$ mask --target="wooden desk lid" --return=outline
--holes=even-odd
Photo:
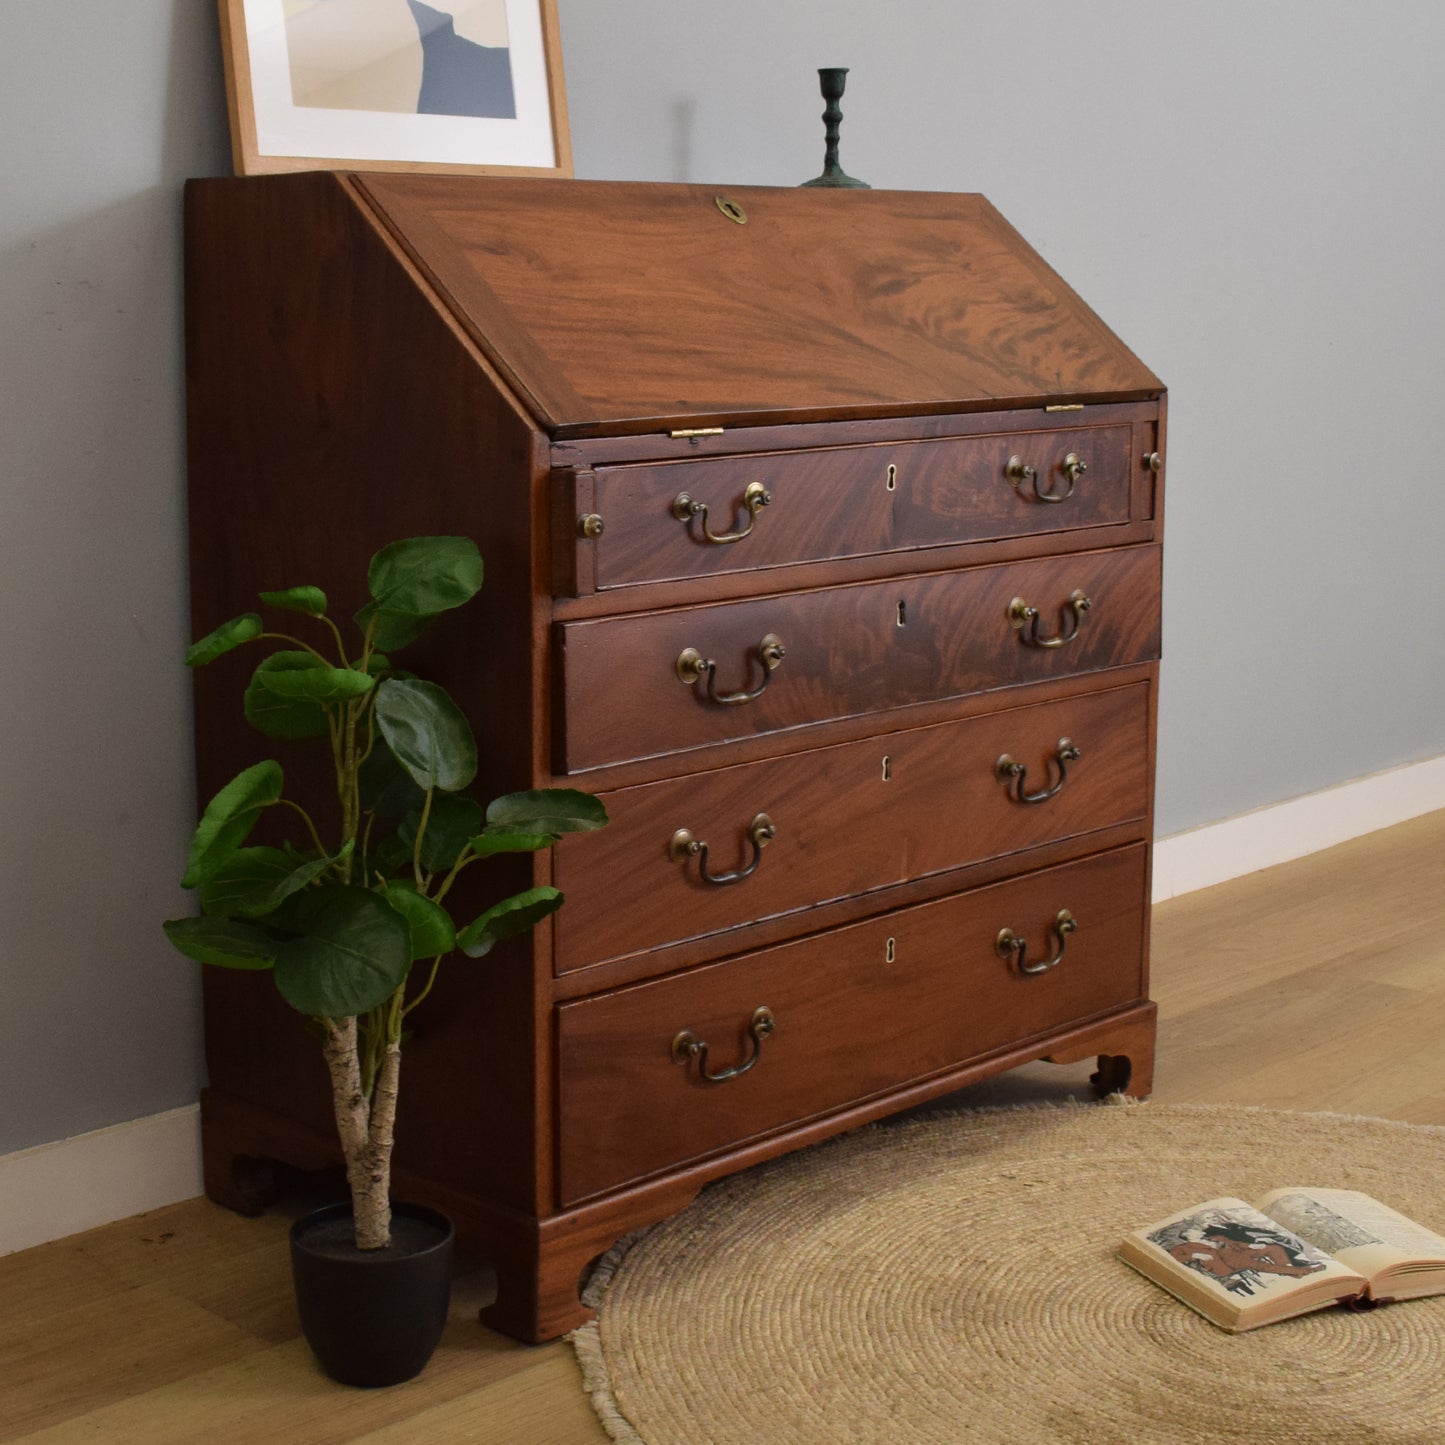
[[[369,173],[354,180],[542,425],[556,436],[607,435],[714,425],[825,420],[1149,398],[1164,388],[981,195],[734,187]],[[745,224],[725,215],[718,197],[741,208]]]

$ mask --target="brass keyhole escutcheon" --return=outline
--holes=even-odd
[[[715,203],[719,211],[730,220],[740,225],[746,225],[748,219],[746,213],[738,203],[725,196],[720,195],[715,198]]]
[[[886,482],[886,490],[893,491],[896,489],[897,481],[897,468],[895,464],[891,464],[887,467]]]

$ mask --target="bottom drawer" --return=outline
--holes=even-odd
[[[559,1191],[564,1206],[890,1089],[1142,998],[1146,847],[1136,845],[871,919],[734,959],[558,1006]],[[739,1071],[716,1083],[703,1076]]]

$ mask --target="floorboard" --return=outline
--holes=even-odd
[[[606,1439],[583,1394],[570,1345],[520,1346],[477,1325],[475,1312],[490,1288],[484,1268],[461,1274],[444,1343],[420,1380],[385,1391],[351,1391],[322,1377],[298,1335],[288,1276],[284,1216],[242,1219],[199,1199],[0,1259],[0,1440],[52,1445],[102,1441],[107,1445],[252,1445],[261,1440],[311,1445],[364,1441],[371,1445],[598,1445]],[[1162,1102],[1238,1103],[1445,1123],[1445,812],[1439,812],[1266,871],[1169,901],[1155,910],[1152,990],[1161,1010],[1155,1099]],[[1038,1064],[961,1093],[958,1104],[981,1105],[1087,1096],[1089,1067]]]

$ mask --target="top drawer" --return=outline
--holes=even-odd
[[[804,562],[1127,523],[1130,519],[1132,427],[1121,423],[669,462],[605,466],[583,473],[557,497],[559,534],[570,535],[578,552],[576,573],[600,590],[654,581],[686,579]]]

